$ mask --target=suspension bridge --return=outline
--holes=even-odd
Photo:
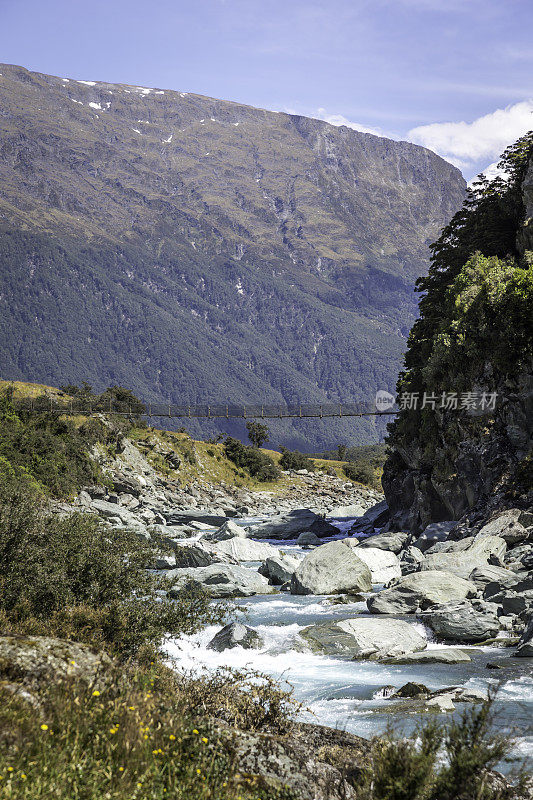
[[[375,404],[366,402],[285,405],[233,404],[179,405],[168,403],[147,403],[132,404],[114,401],[104,402],[91,402],[75,398],[63,401],[56,398],[37,397],[31,400],[29,404],[32,410],[63,415],[92,415],[102,413],[118,414],[128,416],[136,415],[150,418],[231,419],[279,419],[357,417],[370,417],[389,416],[398,413],[397,405],[385,410],[378,410]]]

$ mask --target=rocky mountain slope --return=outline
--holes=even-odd
[[[405,369],[398,384],[398,392],[437,395],[437,407],[403,411],[392,426],[389,443],[393,452],[384,467],[383,485],[392,514],[392,527],[420,531],[429,523],[445,520],[463,520],[465,530],[479,528],[498,508],[530,509],[533,504],[532,450],[533,446],[533,343],[531,323],[533,316],[533,241],[532,236],[533,134],[529,134],[508,150],[503,158],[510,180],[481,184],[440,238],[429,277],[422,282],[427,294],[421,303],[421,315],[411,334]],[[440,408],[441,392],[495,394],[494,412],[479,413],[478,409]]]
[[[415,311],[413,281],[428,268],[428,244],[463,201],[464,181],[456,169],[427,149],[288,114],[271,112],[183,92],[74,80],[29,72],[21,67],[0,65],[0,298],[1,372],[4,377],[59,383],[88,380],[98,387],[114,382],[130,386],[143,400],[280,402],[372,399],[376,388],[392,388]],[[282,427],[285,444],[320,447],[345,439],[370,440],[376,436],[372,423],[362,423],[356,436],[352,422],[335,427]]]

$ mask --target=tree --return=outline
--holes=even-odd
[[[259,448],[266,442],[269,440],[270,431],[267,425],[256,421],[251,420],[246,423],[246,427],[250,441],[254,447]]]
[[[347,451],[347,446],[344,444],[340,444],[337,446],[337,450],[338,460],[342,461],[346,459]]]

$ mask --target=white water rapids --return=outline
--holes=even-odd
[[[298,642],[298,632],[308,625],[367,613],[366,602],[336,605],[330,603],[331,598],[280,594],[234,599],[235,606],[246,611],[236,614],[236,619],[254,628],[265,641],[260,650],[250,650],[239,647],[218,652],[207,646],[220,627],[210,627],[197,634],[168,641],[166,649],[173,667],[179,670],[212,671],[220,667],[251,668],[293,685],[295,697],[308,709],[300,715],[304,720],[342,729],[368,738],[383,732],[390,721],[401,731],[410,733],[420,720],[420,714],[395,711],[394,705],[381,691],[384,686],[400,687],[410,681],[424,684],[431,690],[454,686],[485,690],[491,685],[500,684],[496,702],[495,726],[516,739],[514,753],[517,759],[533,759],[533,678],[529,659],[510,659],[510,666],[493,672],[485,667],[487,663],[506,656],[510,652],[497,647],[460,647],[469,650],[472,659],[470,663],[451,664],[387,665],[368,660],[354,661],[304,652]],[[294,555],[305,553],[293,543],[276,541],[271,543]],[[411,617],[404,618],[423,630],[423,626]],[[345,531],[354,521],[342,520],[342,526]],[[457,704],[456,714],[460,714],[465,704]],[[235,520],[241,524],[250,524],[251,520]],[[257,569],[258,564],[247,564],[250,568]],[[439,643],[431,642],[431,648],[439,647]],[[509,769],[508,765],[499,765],[502,770]]]

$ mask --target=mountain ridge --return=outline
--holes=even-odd
[[[115,381],[126,384],[148,400],[204,402],[234,400],[281,402],[362,399],[378,388],[392,388],[416,308],[413,281],[428,268],[428,245],[461,202],[465,184],[458,170],[424,148],[332,126],[325,122],[177,91],[58,78],[2,64],[0,128],[0,249],[5,347],[0,370],[7,377],[69,382],[87,379],[99,387]],[[292,428],[289,443],[305,446],[309,434]],[[369,441],[377,434],[367,423],[358,435]],[[312,446],[334,443],[322,433]],[[338,429],[345,437],[353,428]]]

